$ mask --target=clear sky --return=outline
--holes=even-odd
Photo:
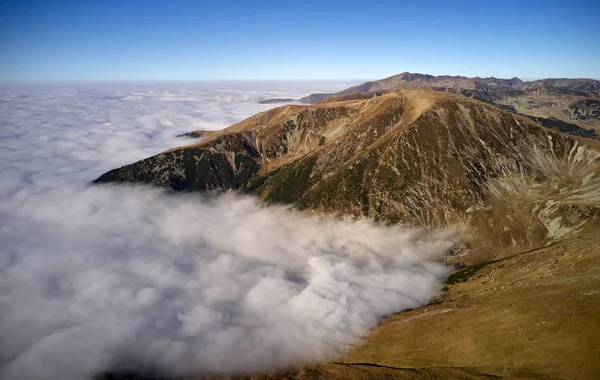
[[[600,80],[600,0],[445,1],[373,0],[288,1],[194,0],[100,0],[5,0],[0,3],[0,80],[148,80],[380,78],[405,71],[435,74],[532,78],[551,77],[589,77]]]

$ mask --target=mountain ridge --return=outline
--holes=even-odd
[[[572,125],[569,129],[574,130],[574,125],[583,129],[575,133],[585,137],[599,138],[600,126],[600,81],[587,78],[548,78],[529,81],[524,81],[516,77],[506,79],[493,77],[469,77],[457,75],[443,75],[437,76],[426,74],[404,72],[378,80],[366,82],[335,93],[325,94],[312,94],[299,99],[289,99],[288,101],[297,101],[303,104],[312,104],[324,101],[330,101],[351,95],[379,93],[399,87],[409,88],[429,88],[439,91],[456,93],[483,101],[512,112],[541,119],[553,118]],[[551,126],[553,122],[547,121],[545,126]],[[272,99],[263,102],[273,103],[276,101]]]
[[[142,183],[184,191],[223,192],[230,191],[257,196],[269,203],[284,203],[311,213],[368,218],[382,224],[397,223],[428,228],[459,228],[462,240],[446,259],[462,266],[448,278],[439,296],[423,307],[387,316],[362,342],[333,361],[266,374],[249,374],[238,378],[277,379],[445,378],[456,379],[493,377],[523,379],[597,378],[600,329],[597,324],[600,257],[598,232],[600,216],[600,141],[550,130],[529,117],[462,94],[419,87],[399,87],[368,93],[333,96],[309,105],[287,105],[264,111],[220,131],[193,131],[201,140],[110,171],[97,178],[94,183]],[[98,378],[137,378],[129,374]]]
[[[550,239],[549,227],[539,223],[537,216],[511,217],[515,223],[499,223],[506,231],[477,222],[493,197],[488,192],[491,183],[514,176],[536,177],[539,185],[559,180],[565,164],[574,172],[580,164],[574,155],[584,155],[595,168],[599,156],[594,146],[546,129],[529,119],[463,96],[429,90],[401,90],[373,98],[321,103],[308,106],[288,105],[260,113],[221,131],[210,134],[198,143],[174,149],[104,174],[96,182],[140,182],[169,187],[176,190],[221,192],[231,190],[257,195],[269,202],[292,203],[298,208],[368,217],[381,221],[439,228],[464,223],[479,230],[484,238],[467,239],[471,249],[487,257],[495,249],[529,249]],[[575,228],[581,218],[569,212],[576,222],[563,228]],[[532,236],[518,231],[527,227],[527,232],[536,231]]]

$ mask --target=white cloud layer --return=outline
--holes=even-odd
[[[4,160],[1,169],[0,197],[26,183],[29,189],[56,185],[66,182],[86,182],[115,167],[122,166],[187,142],[176,135],[199,129],[213,130],[224,128],[247,117],[275,106],[256,103],[266,98],[297,98],[313,92],[336,91],[349,84],[332,82],[320,83],[293,82],[285,83],[262,83],[258,82],[238,83],[219,82],[209,83],[101,83],[26,85],[0,86],[0,153]]]
[[[103,371],[122,369],[163,371],[172,374],[253,371],[269,369],[327,358],[354,343],[384,315],[427,302],[437,291],[448,270],[439,260],[455,239],[451,232],[429,233],[397,227],[381,227],[366,221],[337,221],[300,214],[283,207],[265,207],[252,198],[230,195],[209,199],[196,194],[170,195],[158,189],[122,186],[87,186],[88,182],[112,167],[125,164],[181,143],[172,136],[192,129],[222,126],[269,107],[246,101],[273,95],[251,94],[242,86],[221,92],[204,89],[205,96],[191,90],[148,88],[78,90],[58,88],[30,90],[27,94],[11,89],[0,96],[0,245],[0,379],[84,379]],[[293,87],[273,96],[300,96],[315,90],[295,94]]]

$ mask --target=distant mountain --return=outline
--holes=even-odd
[[[330,93],[318,93],[312,94],[298,99],[292,98],[275,98],[263,100],[258,103],[263,104],[271,104],[286,103],[290,103],[297,102],[303,104],[313,104],[326,98],[330,96]]]
[[[426,74],[404,72],[390,77],[357,85],[333,94],[313,94],[296,100],[310,105],[318,102],[357,99],[351,95],[380,93],[398,88],[416,89],[421,88],[429,88],[434,90],[459,94],[492,104],[505,110],[533,117],[547,127],[555,125],[552,121],[542,122],[546,118],[558,120],[572,125],[568,129],[581,136],[597,138],[600,131],[600,81],[582,78],[577,79],[559,78],[551,78],[532,81],[523,81],[516,77],[509,79],[454,76],[445,75],[437,76]]]
[[[581,91],[585,92],[590,91],[600,91],[600,81],[583,78],[572,79],[568,78],[548,78],[529,82],[524,82],[518,87],[525,90],[530,89],[549,87],[560,88],[575,91]]]
[[[324,93],[315,93],[317,94],[312,94],[299,99],[300,102],[304,104],[313,104],[323,99],[327,98],[330,94]]]
[[[258,102],[261,104],[271,104],[284,103],[288,103],[296,101],[296,99],[290,98],[271,98],[273,99],[269,99]]]
[[[477,77],[451,76],[447,75],[435,76],[427,74],[411,73],[406,72],[389,77],[379,80],[365,83],[345,89],[333,95],[343,95],[361,93],[366,93],[394,88],[398,86],[403,86],[407,84],[426,84],[434,87],[449,88],[453,88],[457,90],[474,90],[478,89],[485,90],[487,87],[495,89],[502,87],[520,90],[529,90],[549,87],[583,92],[592,91],[600,91],[600,81],[589,79],[552,78],[533,81],[523,81],[516,77],[509,79],[503,79],[492,77],[481,78]]]
[[[600,120],[600,100],[588,99],[584,99],[573,103],[569,106],[563,111],[569,119],[578,120]]]

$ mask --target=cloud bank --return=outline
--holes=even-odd
[[[173,83],[100,83],[25,85],[0,85],[0,155],[3,160],[0,170],[0,200],[26,186],[28,191],[37,191],[55,187],[65,183],[84,183],[111,169],[130,163],[171,148],[189,143],[176,135],[199,129],[214,130],[223,128],[276,105],[257,104],[259,100],[272,97],[300,97],[312,92],[335,91],[348,84],[331,82],[321,83],[299,82],[249,82],[245,83],[225,82]]]
[[[29,200],[26,204],[3,210],[0,234],[5,255],[0,267],[0,308],[2,312],[0,362],[5,365],[2,374],[8,378],[50,378],[77,379],[110,368],[127,369],[152,368],[179,373],[262,370],[329,357],[355,341],[383,315],[427,302],[436,292],[448,269],[437,261],[453,241],[448,233],[429,234],[397,227],[382,228],[365,221],[333,221],[304,216],[280,207],[261,207],[255,200],[229,195],[211,201],[194,195],[170,197],[155,189],[94,187],[84,190],[57,190]]]
[[[268,106],[216,100],[200,100],[189,106],[189,100],[173,100],[181,91],[172,91],[157,97],[158,88],[147,89],[78,91],[40,90],[26,94],[12,91],[1,93],[0,184],[0,379],[83,379],[109,370],[145,370],[175,374],[229,373],[267,370],[331,357],[358,340],[386,314],[425,303],[435,294],[449,270],[439,260],[455,239],[453,233],[378,226],[368,221],[334,220],[297,213],[285,207],[266,207],[254,199],[228,194],[214,199],[192,194],[169,194],[159,189],[119,186],[87,186],[87,182],[103,171],[176,145],[173,135],[192,129],[183,120],[190,116],[199,123],[207,122],[207,110],[214,106],[215,120],[228,120],[230,105],[240,119]],[[119,90],[126,96],[143,94],[138,100],[112,99]]]

